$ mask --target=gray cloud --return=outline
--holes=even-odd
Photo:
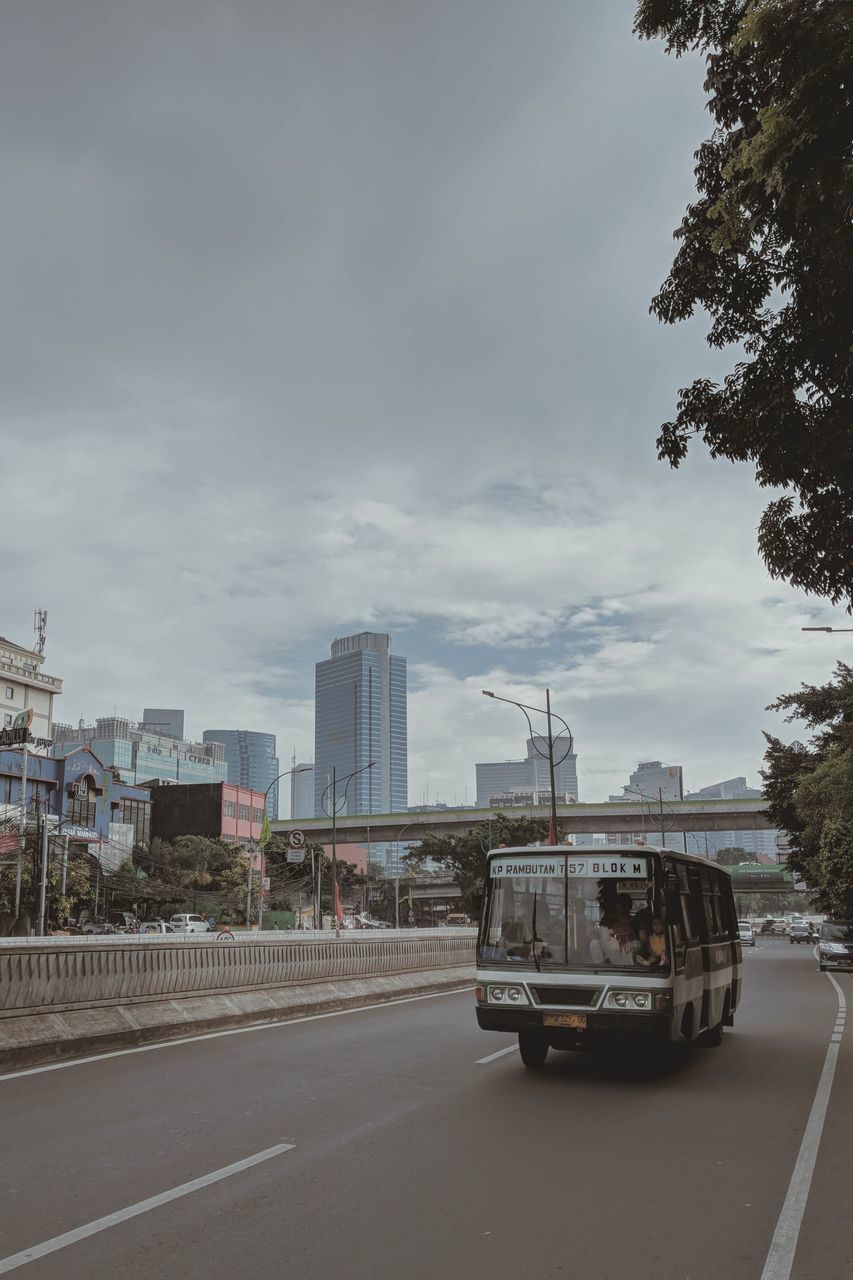
[[[446,796],[462,795],[476,757],[513,754],[522,732],[480,703],[479,688],[502,681],[532,697],[546,679],[575,722],[587,795],[616,787],[638,754],[684,759],[694,784],[757,767],[763,706],[776,692],[825,675],[831,655],[798,635],[806,600],[767,579],[753,549],[759,501],[748,473],[695,459],[676,477],[654,461],[654,437],[681,383],[727,363],[704,348],[702,322],[662,332],[646,310],[672,254],[671,232],[692,192],[690,153],[707,129],[699,66],[632,40],[629,7],[557,0],[436,0],[436,4],[193,0],[32,0],[0,10],[0,159],[6,179],[0,257],[7,301],[0,320],[4,494],[4,633],[24,639],[32,607],[50,608],[49,666],[67,678],[60,716],[185,704],[193,729],[231,721],[278,732],[282,750],[311,751],[311,666],[334,635],[362,625],[390,629],[412,661],[411,746],[414,796],[427,772]]]

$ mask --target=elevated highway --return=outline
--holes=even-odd
[[[697,800],[664,801],[663,820],[657,805],[644,802],[579,803],[558,805],[558,827],[563,836],[586,834],[623,835],[646,835],[652,842],[660,839],[662,825],[665,836],[692,832],[771,830],[764,799]],[[439,835],[461,835],[473,828],[486,827],[502,812],[511,817],[531,817],[549,821],[548,805],[500,810],[471,808],[375,815],[342,815],[337,818],[337,840],[342,843],[393,842],[405,836],[406,842],[415,841],[430,832]],[[272,822],[272,831],[284,833],[298,826],[308,838],[322,844],[330,843],[332,835],[331,822],[327,817]]]

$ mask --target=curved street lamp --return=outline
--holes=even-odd
[[[546,688],[546,708],[538,708],[500,696],[491,691],[482,690],[483,696],[513,705],[521,709],[527,721],[534,750],[542,758],[548,760],[551,793],[549,839],[548,843],[552,846],[558,844],[555,775],[555,765],[563,763],[571,753],[573,748],[573,735],[566,721],[551,710],[550,697],[550,690]],[[547,719],[547,754],[543,753],[536,744],[537,736],[534,732],[528,711],[545,715]],[[554,756],[554,744],[565,732],[568,736],[567,748],[556,762]],[[555,737],[552,731],[552,719],[558,720],[563,727]]]
[[[292,768],[281,773],[271,781],[264,793],[264,813],[267,814],[267,804],[270,792],[275,785],[284,777],[298,773],[311,771],[312,766],[304,765]],[[261,931],[263,916],[265,857],[264,846],[261,844],[261,884],[259,894],[258,919],[258,933]],[[250,856],[250,864],[248,877],[247,900],[247,930],[251,925],[251,904],[252,860]]]
[[[321,807],[326,815],[331,818],[332,826],[332,901],[336,924],[336,933],[340,928],[340,921],[337,911],[338,903],[337,882],[336,821],[338,814],[343,812],[346,806],[347,793],[350,782],[359,775],[374,767],[376,762],[372,761],[338,780],[336,773],[336,766],[332,765],[332,779],[321,795]],[[344,790],[339,803],[337,793],[338,783],[345,783]],[[327,806],[326,797],[331,791],[331,809]],[[320,926],[322,929],[321,901],[320,903]]]

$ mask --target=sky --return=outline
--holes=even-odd
[[[0,8],[0,167],[3,173],[0,344],[3,533],[1,635],[30,644],[33,609],[49,610],[45,670],[64,679],[57,720],[120,714],[141,719],[143,706],[184,706],[190,734],[225,725],[276,733],[282,766],[313,757],[313,668],[335,637],[366,629],[386,631],[409,665],[409,802],[474,800],[474,761],[521,757],[527,729],[518,711],[482,698],[484,687],[541,706],[545,687],[575,733],[581,800],[619,790],[640,758],[683,764],[689,789],[742,773],[756,783],[765,729],[785,729],[765,708],[776,695],[828,677],[847,637],[801,634],[802,624],[845,624],[841,612],[769,578],[756,552],[756,524],[770,493],[757,489],[750,466],[709,462],[700,443],[677,472],[656,460],[655,435],[694,376],[722,377],[737,355],[706,347],[707,317],[665,329],[647,311],[673,256],[672,234],[693,194],[692,152],[710,130],[698,59],[675,60],[632,36],[629,0],[359,0],[33,0]]]

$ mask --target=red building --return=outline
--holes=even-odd
[[[219,839],[230,844],[251,845],[261,838],[265,800],[264,793],[229,783],[197,783],[193,784],[161,785],[151,788],[151,836],[171,840],[183,835],[196,835]]]

